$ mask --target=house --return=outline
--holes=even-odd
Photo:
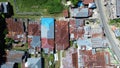
[[[78,38],[83,36],[84,32],[83,26],[85,25],[84,19],[70,19],[69,22],[69,28],[70,32],[69,30],[70,34],[70,40],[74,40],[78,39]]]
[[[40,27],[40,23],[38,22],[34,22],[30,21],[28,25],[28,36],[40,36],[40,30],[41,32]]]
[[[92,48],[92,46],[91,39],[79,38],[77,41],[78,49],[81,49],[81,46],[85,46],[87,50],[91,50]]]
[[[1,65],[1,68],[14,68],[14,66],[15,62],[6,62],[5,64]]]
[[[89,9],[93,9],[96,8],[96,4],[93,2],[91,3],[89,3],[88,7]]]
[[[62,58],[62,62],[61,60],[63,68],[78,68],[78,54],[76,49],[72,48],[71,48],[65,52],[65,56],[63,57]]]
[[[25,68],[42,68],[42,62],[41,58],[28,58],[26,63],[24,64],[25,66]]]
[[[68,21],[62,20],[58,20],[54,23],[56,23],[55,26],[55,42],[56,50],[64,50],[68,48],[69,46],[69,32],[68,28],[69,24]]]
[[[93,3],[95,1],[93,0],[83,0],[83,4],[86,5],[90,4],[88,3]]]
[[[22,44],[26,43],[26,38],[24,28],[23,23],[21,19],[19,19],[13,18],[15,19],[11,18],[6,18],[7,27],[8,31],[8,35],[7,33],[6,37],[11,38],[16,42],[22,42]]]
[[[24,51],[8,51],[6,52],[7,54],[7,62],[11,62],[20,63],[22,62],[22,58],[24,54]]]
[[[83,8],[80,7],[78,8],[70,8],[70,13],[71,17],[78,18],[84,18],[89,17],[89,13],[88,8],[85,8],[81,7]]]
[[[120,37],[120,29],[117,29],[115,30],[114,31],[116,37]]]
[[[116,0],[116,16],[119,17],[120,17],[120,8],[119,10],[120,6],[120,0]]]
[[[93,38],[97,37],[101,37],[102,38],[104,33],[102,28],[101,27],[96,25],[97,26],[91,27],[90,33],[92,37]]]
[[[41,42],[40,37],[41,39],[40,34],[41,32],[40,27],[40,23],[38,22],[29,22],[28,27],[28,44],[29,52],[33,54],[34,54],[37,48],[37,52],[40,51],[41,46]]]
[[[0,2],[0,13],[4,13],[5,14],[5,18],[6,16],[7,18],[12,16],[13,14],[13,8],[9,2]]]
[[[41,35],[42,47],[45,52],[45,53],[52,52],[54,48],[54,18],[41,18]]]
[[[8,13],[8,10],[9,2],[0,2],[0,9],[2,13]]]
[[[94,67],[97,68],[98,67],[103,68],[107,68],[109,67],[106,67],[111,65],[110,60],[110,56],[109,52],[95,52],[95,54],[92,53],[92,50],[87,50],[83,49],[85,50],[80,50],[79,52],[78,61],[79,59],[78,63],[78,67],[81,68],[81,67],[94,68]]]

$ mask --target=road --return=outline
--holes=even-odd
[[[108,25],[109,20],[105,13],[107,11],[104,11],[104,8],[102,7],[104,7],[101,1],[102,0],[95,0],[97,6],[100,16],[100,20],[102,23],[102,25],[105,31],[105,33],[111,45],[113,51],[117,57],[119,62],[120,62],[120,50],[117,43],[114,39],[114,38],[111,33],[109,28]]]

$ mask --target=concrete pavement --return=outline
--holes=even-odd
[[[115,39],[112,35],[110,30],[108,26],[109,19],[107,17],[103,8],[104,6],[101,1],[102,0],[95,0],[97,6],[100,16],[100,20],[102,23],[102,25],[105,31],[105,33],[111,45],[113,51],[117,57],[120,62],[120,51],[119,46],[118,48],[119,43],[115,41]]]
[[[61,51],[60,52],[60,68],[63,68],[62,57],[63,50]]]

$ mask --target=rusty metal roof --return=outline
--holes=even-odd
[[[29,23],[28,26],[28,35],[36,36],[40,36],[40,24],[37,22],[31,22],[33,23]]]
[[[83,2],[86,6],[87,5],[90,3],[94,2],[94,0],[83,0]]]
[[[65,49],[69,47],[69,35],[68,31],[69,33],[68,28],[69,23],[68,22],[63,20],[58,20],[60,21],[56,21],[55,28],[55,42],[56,48],[57,50],[61,50]]]
[[[80,50],[80,56],[81,54],[84,61],[83,64],[84,62],[84,67],[88,67],[88,68],[96,66],[101,66],[103,68],[107,65],[110,65],[110,54],[107,52],[97,52],[94,54],[92,54],[92,50]]]

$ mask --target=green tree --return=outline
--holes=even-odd
[[[76,5],[78,1],[79,0],[69,0],[74,4],[72,5]]]
[[[6,28],[6,24],[5,19],[3,14],[0,14],[0,65],[4,63],[5,63],[6,59],[5,54],[6,56],[5,50],[5,45],[6,47],[5,43],[5,39],[4,41],[5,35],[4,33],[3,33]]]

